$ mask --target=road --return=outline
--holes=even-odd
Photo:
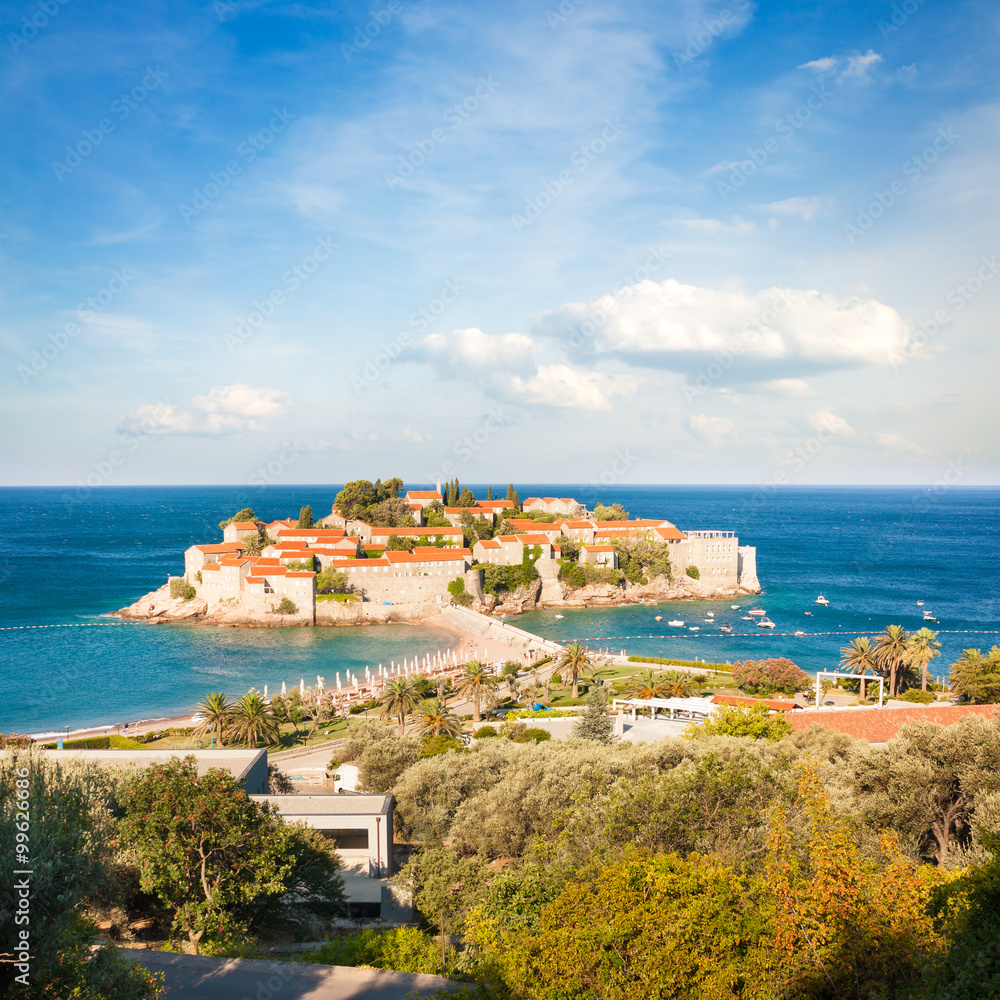
[[[217,958],[123,948],[124,957],[141,963],[152,971],[165,973],[165,998],[191,1000],[355,1000],[402,1000],[413,995],[431,996],[438,989],[459,989],[458,984],[439,976],[378,970],[272,961]]]

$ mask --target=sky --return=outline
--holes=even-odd
[[[986,2],[601,2],[590,0],[453,4],[376,0],[370,5],[219,0],[197,4],[35,0],[2,4],[3,141],[0,145],[0,414],[4,423],[0,485],[323,483],[398,475],[412,485],[457,476],[465,482],[855,484],[998,484],[997,395],[1000,252],[997,204],[997,6]]]

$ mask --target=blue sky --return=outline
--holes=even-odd
[[[50,0],[3,5],[2,296],[3,484],[325,482],[393,475],[424,483],[439,473],[469,481],[764,483],[998,483],[996,383],[1000,242],[997,225],[997,10],[986,2],[758,4],[556,2],[454,5],[375,0],[374,5],[239,2],[126,4]]]

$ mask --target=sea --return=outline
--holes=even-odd
[[[442,630],[407,624],[328,628],[234,628],[126,623],[109,616],[183,571],[183,551],[193,543],[221,541],[218,521],[249,505],[262,520],[295,516],[308,503],[318,518],[329,511],[340,486],[279,485],[254,487],[3,488],[0,497],[0,732],[61,732],[183,715],[211,690],[237,697],[252,687],[271,692],[322,676],[329,687],[340,675],[452,648],[455,636]],[[520,496],[574,496],[590,505],[618,501],[635,517],[666,518],[682,529],[733,530],[743,545],[755,545],[762,594],[728,600],[530,612],[509,621],[557,641],[581,640],[593,649],[714,662],[787,655],[809,673],[837,668],[841,647],[857,635],[874,635],[890,624],[938,630],[941,654],[929,671],[942,677],[964,648],[988,648],[1000,641],[1000,489],[940,485],[901,487],[614,486],[518,484]],[[776,628],[764,631],[746,614],[754,605],[763,608]],[[734,627],[729,636],[717,631],[723,621]],[[478,497],[486,497],[486,485],[472,485]]]

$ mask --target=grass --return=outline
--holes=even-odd
[[[313,731],[311,722],[299,723],[298,727],[291,723],[284,723],[279,726],[279,738],[275,741],[262,747],[273,752],[300,747],[316,746],[342,738],[346,734],[347,726],[342,718],[337,719],[320,725]],[[145,744],[146,748],[175,750],[209,748],[210,739],[207,735],[197,740],[189,736],[171,736]]]
[[[354,594],[316,594],[316,601],[335,601],[341,603],[349,603],[358,601],[358,596]]]

